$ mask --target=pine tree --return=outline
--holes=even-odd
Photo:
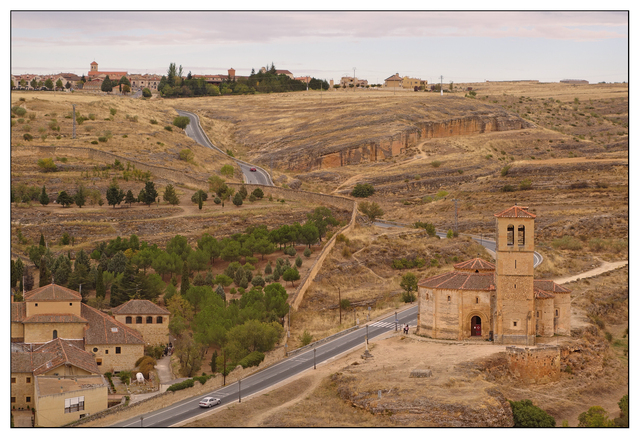
[[[243,183],[241,187],[238,191],[238,195],[239,193],[244,201],[247,198],[248,194],[248,192],[244,184]]]
[[[226,303],[226,297],[223,286],[222,285],[218,285],[215,291],[216,295],[217,293]]]
[[[43,234],[41,233],[40,241],[39,242],[39,246],[42,247],[46,247],[45,240]]]
[[[24,275],[24,291],[27,292],[32,290],[34,286],[34,279],[30,269],[28,265],[25,266]]]
[[[189,281],[189,272],[188,265],[185,261],[183,264],[181,283],[181,287],[180,289],[181,295],[185,295],[188,290],[190,286]]]
[[[112,91],[113,85],[108,75],[107,75],[101,85],[101,91],[106,92],[110,92]]]
[[[131,208],[131,204],[136,201],[136,199],[133,194],[131,190],[128,190],[126,195],[125,198],[125,203],[128,203]]]
[[[45,186],[43,185],[41,194],[40,194],[39,198],[39,202],[44,206],[49,204],[50,200],[48,195],[46,192]]]
[[[99,298],[104,298],[106,294],[106,290],[103,279],[103,272],[102,270],[98,270],[96,278],[96,297]]]
[[[117,183],[113,182],[109,187],[106,194],[106,197],[109,205],[111,205],[115,208],[116,204],[120,204],[123,200],[125,196],[123,191],[118,187]]]
[[[85,189],[83,186],[80,186],[74,196],[74,200],[76,205],[80,208],[84,205],[86,200]]]
[[[153,182],[151,181],[147,181],[145,185],[144,192],[145,190],[145,198],[144,203],[148,205],[149,206],[153,203],[158,195]]]
[[[40,263],[39,283],[39,287],[45,286],[50,284],[51,282],[51,274],[47,266],[46,261],[43,256]]]
[[[168,202],[173,205],[177,205],[181,202],[177,196],[174,187],[170,184],[166,186],[165,191],[163,195],[163,200]]]
[[[210,364],[211,372],[214,373],[216,372],[217,368],[217,363],[216,365],[217,359],[217,351],[214,351],[212,355],[211,361]]]

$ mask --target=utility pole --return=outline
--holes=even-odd
[[[75,104],[72,105],[73,109],[73,112],[72,117],[73,121],[72,126],[73,127],[72,132],[72,138],[75,139],[76,137],[76,119]]]
[[[314,371],[316,368],[316,348],[314,348]]]
[[[241,403],[241,380],[239,377],[238,381],[239,389],[239,403]]]
[[[353,80],[354,84],[354,93],[356,90],[356,78],[355,74],[356,68],[354,67],[353,66],[354,74]]]
[[[442,74],[440,78],[441,80],[441,87],[440,92],[441,90],[441,96],[443,96],[443,77]]]
[[[340,287],[338,287],[339,297],[339,316],[340,314],[339,322],[341,326],[341,298]]]

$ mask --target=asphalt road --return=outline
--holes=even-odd
[[[226,155],[226,152],[215,146],[204,132],[199,123],[199,119],[197,115],[193,113],[181,110],[176,110],[180,116],[184,116],[189,117],[190,122],[185,131],[187,135],[201,145]],[[267,171],[258,166],[250,164],[238,159],[233,158],[242,170],[244,178],[244,182],[250,184],[260,184],[269,186],[273,186],[273,183]],[[255,171],[251,171],[251,169],[255,169]]]
[[[215,410],[239,399],[239,391],[242,398],[261,391],[314,367],[314,348],[307,351],[291,357],[254,374],[244,379],[239,383],[237,381],[215,391],[182,401],[171,406],[145,414],[143,421],[137,416],[113,425],[113,427],[169,427],[209,411]],[[378,322],[373,322],[367,327],[363,322],[360,328],[329,342],[315,346],[315,359],[316,365],[326,362],[359,346],[363,351],[367,332],[370,340],[391,330],[395,330],[395,314]],[[405,324],[413,325],[417,324],[417,305],[405,310],[398,312],[398,331]],[[212,408],[200,408],[197,403],[206,396],[221,398],[221,404]],[[347,314],[345,318],[349,318],[353,316]]]

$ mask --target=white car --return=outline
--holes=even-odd
[[[212,397],[206,397],[200,401],[199,404],[200,407],[212,407],[212,406],[220,404],[220,399]]]

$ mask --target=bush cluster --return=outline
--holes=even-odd
[[[373,186],[369,183],[365,183],[361,184],[359,182],[354,188],[351,193],[351,196],[362,198],[365,198],[370,196],[374,194],[375,190]]]

